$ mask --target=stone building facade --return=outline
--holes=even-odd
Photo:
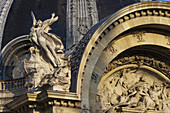
[[[19,1],[7,0],[2,0],[0,3],[0,35],[1,49],[0,104],[0,112],[9,113],[100,113],[114,113],[118,112],[127,113],[143,113],[147,112],[152,113],[170,113],[170,22],[170,3],[165,1],[135,0],[110,0],[106,1],[100,0],[66,0],[68,1],[59,0],[55,1],[51,0],[34,0],[30,1],[26,0]]]

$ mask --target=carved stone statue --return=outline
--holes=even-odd
[[[58,20],[58,17],[53,13],[51,18],[44,21],[39,20],[37,21],[33,13],[31,13],[33,18],[33,25],[29,36],[29,40],[34,44],[31,48],[30,46],[30,57],[24,60],[24,64],[25,70],[27,74],[26,79],[26,87],[28,87],[28,91],[33,92],[37,90],[42,87],[48,88],[49,89],[52,85],[51,89],[56,90],[64,91],[68,91],[70,86],[71,73],[70,64],[70,56],[65,56],[64,52],[63,51],[64,47],[62,42],[60,38],[57,36],[51,33],[49,33],[49,30],[51,30],[50,25],[54,23],[54,22]]]
[[[59,66],[61,62],[59,57],[60,57],[58,53],[62,54],[64,52],[62,51],[64,48],[63,44],[61,40],[58,36],[57,36],[53,34],[48,32],[48,31],[52,29],[48,26],[50,25],[59,19],[57,18],[59,17],[55,17],[55,15],[53,12],[51,19],[48,19],[43,22],[40,20],[37,22],[33,13],[32,12],[33,22],[33,26],[31,29],[30,37],[31,35],[30,41],[36,44],[36,46],[42,49],[48,58],[52,63],[54,67],[59,67]]]

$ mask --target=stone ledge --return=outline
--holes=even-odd
[[[47,107],[57,106],[69,108],[74,108],[79,109],[80,107],[80,100],[77,95],[76,93],[67,92],[57,91],[48,90],[35,94],[27,93],[24,95],[18,98],[7,104],[6,105],[1,111],[2,111],[6,112],[8,109],[8,112],[19,112],[23,113],[24,111],[28,111],[38,109],[43,109]]]
[[[42,101],[48,98],[55,99],[60,99],[73,100],[80,101],[80,99],[79,99],[77,94],[75,93],[68,92],[58,91],[46,90],[48,91],[45,91],[41,93],[38,94],[40,98],[39,97],[40,100],[38,101]]]

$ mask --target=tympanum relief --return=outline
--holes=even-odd
[[[26,77],[26,88],[27,86],[29,92],[33,92],[44,86],[52,86],[52,89],[55,90],[64,91],[68,91],[70,86],[70,79],[71,75],[70,68],[70,56],[65,56],[63,43],[62,42],[59,36],[54,35],[56,34],[49,33],[49,30],[51,30],[50,25],[54,23],[54,22],[58,20],[58,16],[57,16],[53,13],[51,18],[44,21],[39,20],[37,21],[33,13],[32,12],[33,22],[33,26],[32,26],[30,34],[28,38],[32,42],[34,46],[30,47],[30,56],[29,58],[24,60],[24,67],[27,74]]]
[[[152,72],[148,71],[144,69],[129,68],[125,68],[118,71],[114,73],[103,82],[98,89],[97,97],[96,100],[98,104],[97,111],[98,112],[105,113],[105,112],[109,113],[118,112],[143,112],[150,111],[159,112],[161,111],[166,113],[170,113],[170,84],[165,81]]]
[[[123,112],[134,112],[138,113],[149,112],[159,112],[170,113],[170,81],[169,79],[170,67],[164,63],[159,61],[152,58],[141,56],[134,56],[130,57],[126,57],[113,61],[109,64],[105,70],[101,80],[99,84],[98,89],[96,96],[96,112],[106,113]]]

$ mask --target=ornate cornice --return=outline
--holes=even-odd
[[[8,109],[12,110],[13,111],[21,111],[25,112],[29,109],[33,109],[37,108],[39,109],[43,109],[49,106],[55,106],[71,108],[75,108],[79,109],[80,107],[80,101],[77,97],[75,93],[64,92],[58,91],[52,91],[48,90],[43,92],[35,94],[28,93],[18,98],[11,102],[6,105]]]

